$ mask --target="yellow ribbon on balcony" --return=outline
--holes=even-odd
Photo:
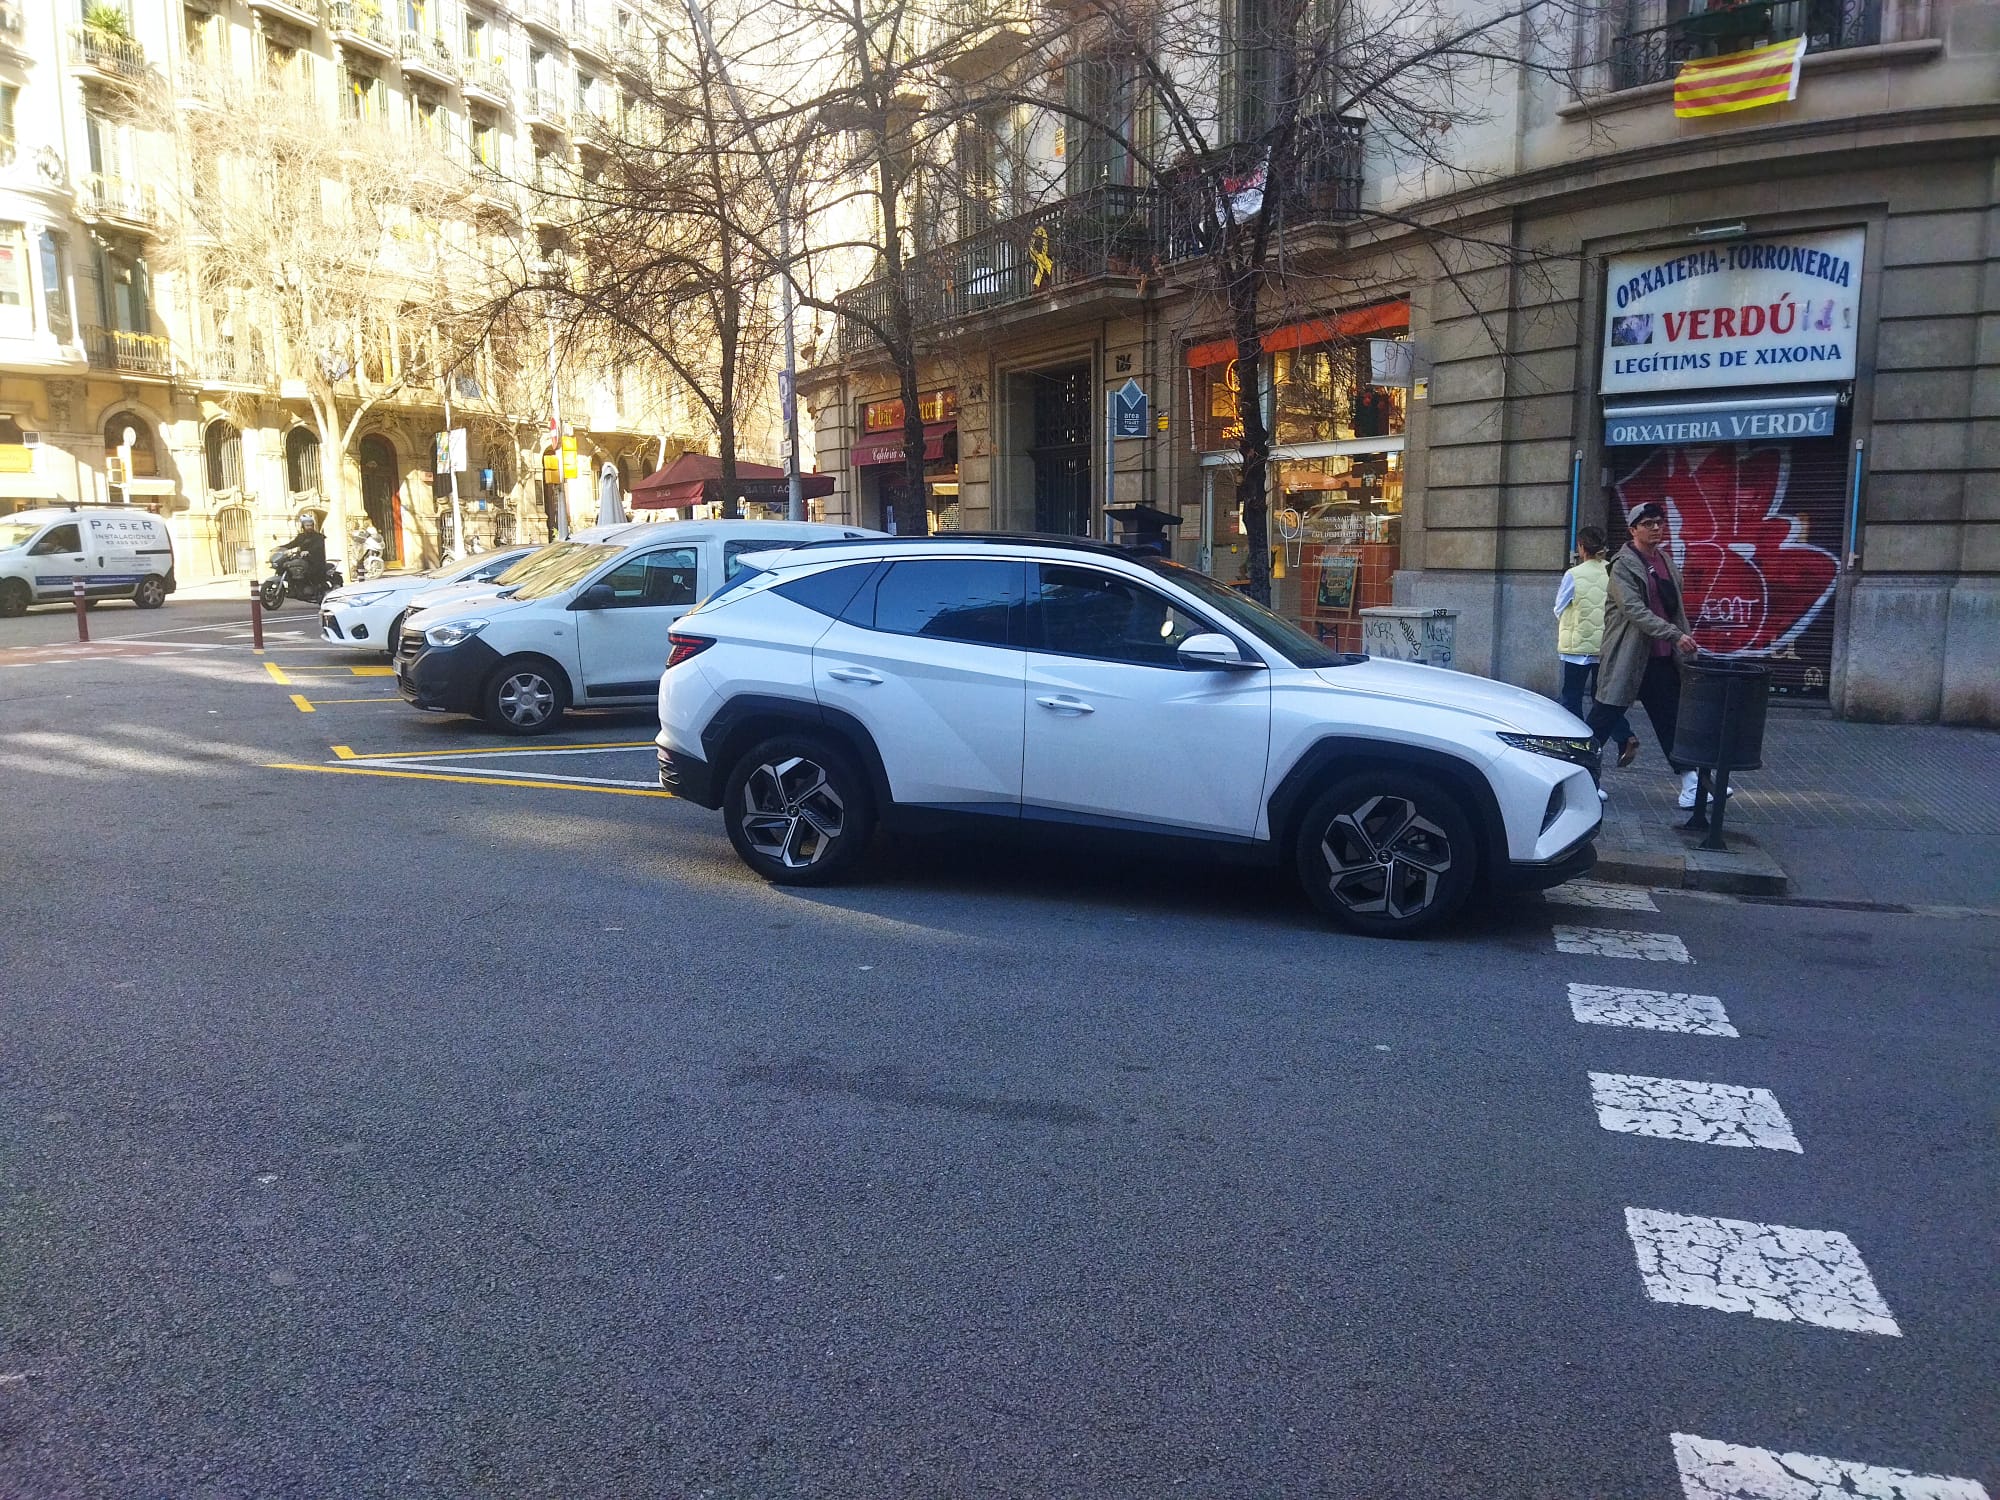
[[[1029,241],[1028,252],[1033,271],[1032,282],[1034,289],[1040,290],[1053,278],[1055,267],[1050,251],[1050,238],[1046,225],[1039,225],[1032,231]]]

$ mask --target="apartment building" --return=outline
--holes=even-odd
[[[1307,120],[1308,161],[1282,211],[1284,241],[1264,326],[1266,413],[1275,433],[1271,531],[1278,608],[1326,640],[1358,646],[1361,609],[1391,603],[1455,610],[1458,666],[1552,692],[1558,680],[1551,603],[1577,527],[1595,525],[1621,541],[1624,508],[1640,497],[1666,502],[1698,632],[1708,650],[1769,665],[1778,694],[1858,718],[2000,724],[2000,8],[1986,0],[1634,0],[1569,17],[1533,65],[1493,69],[1466,119],[1439,118],[1455,178],[1409,163],[1366,115]],[[815,416],[820,467],[841,477],[825,513],[880,526],[923,506],[932,525],[1106,534],[1106,508],[1142,503],[1176,514],[1175,556],[1227,580],[1240,579],[1248,547],[1234,493],[1240,376],[1217,299],[1197,289],[1196,255],[1168,183],[1146,176],[1111,137],[1018,113],[961,127],[1005,135],[965,205],[955,239],[926,251],[905,273],[933,350],[924,381],[927,493],[905,494],[902,412],[893,376],[855,324],[802,385]],[[1724,113],[1676,114],[1679,66],[1790,41],[1802,50],[1791,100]],[[1241,55],[1215,58],[1223,138],[1255,139],[1254,85]],[[1078,46],[1070,66],[1090,63],[1142,135],[1150,104],[1116,59]],[[1144,436],[1114,436],[1113,399],[1126,386],[1147,398]],[[1224,33],[1258,9],[1256,0],[1220,0]],[[878,281],[848,294],[858,306],[885,294]],[[1017,51],[1047,44],[1017,22]]]
[[[570,447],[572,513],[595,515],[593,465],[615,461],[626,483],[651,470],[682,412],[668,383],[637,363],[578,369],[547,339],[496,371],[491,349],[443,379],[412,383],[371,407],[354,433],[344,464],[347,513],[329,516],[318,435],[297,381],[299,352],[259,328],[254,306],[206,304],[174,215],[200,165],[185,160],[159,112],[226,109],[243,88],[280,83],[334,135],[367,121],[424,137],[468,172],[490,231],[518,237],[529,256],[546,228],[531,184],[588,168],[646,58],[636,10],[540,0],[88,0],[0,0],[0,510],[55,500],[143,505],[171,518],[183,582],[248,572],[310,512],[332,528],[336,555],[362,511],[382,530],[392,563],[418,564],[450,546],[451,509],[433,482],[435,440],[450,402],[451,425],[468,429],[467,471],[458,480],[468,545],[544,535],[553,523],[550,452]]]

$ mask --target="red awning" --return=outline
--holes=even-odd
[[[1289,350],[1372,333],[1405,329],[1409,322],[1409,302],[1399,300],[1281,327],[1265,334],[1261,343],[1266,352]],[[1237,358],[1237,342],[1233,339],[1221,339],[1191,346],[1186,357],[1189,368],[1229,363]]]
[[[701,503],[714,503],[722,499],[721,462],[718,456],[689,452],[681,454],[663,469],[633,484],[629,499],[633,509],[687,507]],[[779,467],[739,460],[737,465],[738,487],[746,500],[766,502],[787,500],[789,488],[785,471]],[[835,482],[831,475],[802,474],[802,495],[821,498],[833,492]]]
[[[851,451],[851,462],[857,467],[899,464],[905,460],[904,434],[899,430],[865,438],[855,443]],[[956,432],[956,422],[926,424],[924,428],[925,441],[924,457],[927,462],[943,459],[945,440]]]

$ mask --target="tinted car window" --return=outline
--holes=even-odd
[[[1054,653],[1165,667],[1181,666],[1176,649],[1189,637],[1212,629],[1142,583],[1089,568],[1041,565],[1035,603],[1037,648]]]
[[[887,632],[999,646],[1019,642],[1018,621],[1023,602],[1026,565],[1012,560],[935,559],[896,562],[888,568],[875,590],[873,628]]]
[[[774,586],[772,591],[802,606],[833,618],[839,618],[853,600],[862,584],[878,565],[870,561],[811,573]]]
[[[696,554],[693,548],[679,548],[645,554],[622,563],[598,581],[613,588],[615,599],[608,607],[619,608],[691,605],[696,601]]]

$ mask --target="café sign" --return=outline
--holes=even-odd
[[[1853,229],[1774,236],[1612,258],[1608,261],[1601,394],[1844,381],[1854,379],[1865,232]]]

